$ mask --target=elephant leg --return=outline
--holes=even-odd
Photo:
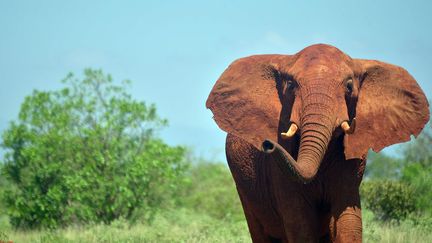
[[[262,171],[257,174],[257,164],[260,164],[262,157],[257,149],[240,138],[228,133],[226,141],[226,152],[228,164],[234,179],[246,219],[251,237],[254,242],[273,242],[272,238],[266,233],[262,224],[258,219],[252,207],[251,202],[255,202],[255,204],[262,204],[262,201],[259,201],[260,195],[260,191],[257,186],[260,173],[265,173]]]
[[[316,211],[310,208],[300,207],[295,207],[290,208],[290,213],[284,214],[283,218],[283,222],[285,231],[285,235],[288,242],[319,242],[319,226]]]
[[[285,185],[285,187],[277,190],[277,203],[279,210],[278,210],[282,218],[285,235],[287,242],[318,242],[320,235],[320,228],[319,216],[314,199],[304,191],[311,190],[310,186],[306,186],[295,184],[285,183],[280,185]]]
[[[340,161],[335,166],[334,176],[331,176],[331,180],[327,187],[327,192],[330,197],[330,210],[331,216],[329,228],[330,230],[330,237],[333,242],[362,242],[362,231],[361,208],[360,202],[359,187],[362,177],[362,171],[364,166],[360,160],[349,160],[345,161]]]
[[[249,208],[247,204],[242,197],[240,193],[239,194],[240,198],[243,208],[244,213],[246,218],[250,234],[253,242],[261,243],[270,243],[279,242],[264,232],[264,229],[262,225],[258,220],[251,210]]]
[[[332,217],[330,221],[330,227],[331,237],[333,242],[362,242],[362,229],[361,210],[359,207],[353,206],[348,206],[340,213],[333,213]]]

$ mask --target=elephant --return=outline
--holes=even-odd
[[[293,55],[270,54],[266,55],[254,55],[236,60],[222,73],[209,94],[206,105],[213,113],[213,118],[219,127],[227,133],[225,148],[227,161],[237,189],[253,242],[362,242],[362,226],[359,187],[362,180],[369,148],[377,152],[392,144],[409,141],[412,135],[417,136],[429,119],[429,105],[425,95],[413,77],[404,68],[379,61],[352,58],[334,46],[323,44],[316,44],[307,47]]]

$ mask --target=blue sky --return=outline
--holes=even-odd
[[[85,67],[101,68],[117,80],[130,79],[133,83],[131,91],[135,98],[156,104],[160,115],[168,119],[170,126],[159,133],[169,144],[184,144],[194,148],[196,154],[224,161],[224,143],[225,135],[214,123],[211,112],[205,108],[205,100],[214,83],[222,72],[233,60],[248,55],[269,53],[292,54],[313,43],[327,43],[335,46],[354,58],[377,59],[404,67],[416,78],[428,97],[432,97],[432,83],[427,76],[432,67],[429,58],[432,54],[432,1],[426,1],[271,1],[240,1],[236,0],[200,1],[39,1],[0,0],[0,131],[4,130],[12,119],[16,119],[21,101],[34,89],[51,90],[61,88],[60,80],[70,71],[80,75]]]

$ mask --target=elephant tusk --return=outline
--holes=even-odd
[[[281,133],[281,137],[284,139],[288,139],[292,137],[297,132],[298,128],[298,126],[294,123],[292,123],[289,129],[286,133]]]
[[[354,132],[356,124],[356,120],[354,117],[352,121],[350,126],[347,121],[342,122],[341,126],[343,130],[346,134],[352,134]]]

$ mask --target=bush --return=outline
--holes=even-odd
[[[121,217],[132,220],[139,213],[149,217],[163,203],[168,191],[175,190],[179,185],[186,166],[184,159],[185,150],[181,147],[171,147],[155,137],[154,132],[167,123],[157,116],[155,106],[133,100],[125,90],[125,86],[117,86],[113,84],[110,76],[96,70],[87,69],[83,80],[76,79],[71,73],[64,81],[67,87],[58,91],[35,91],[27,97],[21,107],[18,121],[12,122],[3,135],[3,146],[6,150],[5,163],[2,170],[11,185],[5,194],[5,201],[12,224],[17,227],[55,227],[80,222],[101,222],[108,223]]]
[[[431,178],[432,172],[432,167],[425,167],[420,163],[411,163],[403,168],[403,172],[402,181],[410,184],[415,192],[415,197],[416,209],[419,213],[426,214],[430,217],[432,217],[432,176]]]
[[[202,161],[192,166],[188,173],[188,178],[190,178],[189,186],[185,187],[182,193],[180,202],[181,206],[185,207],[200,213],[209,215],[216,219],[231,220],[245,220],[240,200],[236,190],[236,188],[230,172],[226,165],[221,163],[211,163],[206,161]]]
[[[429,122],[423,131],[416,140],[406,145],[403,150],[403,156],[405,161],[407,161],[407,165],[402,170],[402,181],[409,183],[415,189],[416,207],[419,213],[429,215],[427,216],[432,217],[432,176],[431,178],[432,170],[432,128]]]
[[[361,186],[361,192],[362,200],[366,207],[374,213],[376,217],[382,220],[394,220],[399,221],[405,219],[410,214],[415,211],[415,204],[414,189],[409,185],[403,182],[388,180],[377,180],[375,181],[364,181]]]

